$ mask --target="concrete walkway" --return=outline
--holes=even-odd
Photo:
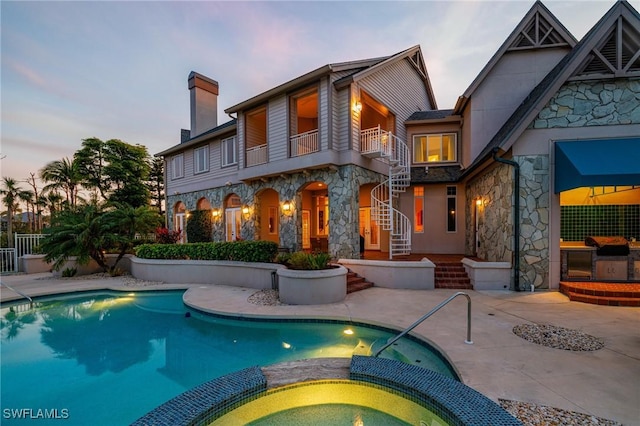
[[[467,291],[472,300],[472,345],[465,344],[466,332],[466,298],[458,298],[416,328],[414,332],[441,349],[456,367],[464,383],[494,400],[505,399],[535,403],[589,414],[617,421],[627,426],[640,425],[640,308],[600,306],[574,302],[557,292],[518,293],[505,291]],[[248,316],[304,317],[350,319],[402,328],[406,327],[452,294],[456,290],[398,290],[374,288],[350,294],[342,303],[311,306],[257,306],[246,301],[255,289],[222,286],[192,285],[184,301],[208,311]],[[119,278],[76,280],[54,280],[47,274],[4,276],[1,281],[31,296],[63,292],[110,288],[115,290],[185,288],[163,284],[147,284],[141,287],[130,280]],[[528,323],[548,324],[577,330],[604,340],[605,348],[590,352],[574,352],[540,346],[522,339],[512,332],[513,326]],[[19,296],[2,286],[0,297],[3,302]]]

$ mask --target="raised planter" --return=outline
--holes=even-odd
[[[306,305],[327,304],[341,302],[346,296],[347,278],[347,269],[342,266],[338,266],[334,268],[321,270],[296,270],[284,268],[278,269],[277,273],[278,277],[279,296],[281,303],[296,305]]]
[[[361,276],[373,281],[376,287],[381,287],[397,289],[435,289],[435,264],[425,257],[421,261],[396,261],[374,260],[348,259],[340,259],[339,263],[344,265],[354,272]]]
[[[285,267],[282,265],[271,263],[204,260],[175,260],[143,259],[131,256],[131,273],[135,278],[150,281],[158,281],[176,284],[213,284],[246,287],[261,289],[269,289],[273,287],[274,272]]]

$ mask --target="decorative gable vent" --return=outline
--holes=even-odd
[[[535,49],[549,47],[568,46],[569,44],[563,35],[539,13],[535,13],[519,33],[515,37],[514,41],[510,45],[508,50],[516,50]]]
[[[415,53],[409,58],[409,59],[411,63],[418,71],[421,74],[423,78],[427,78],[427,73],[426,68],[423,62],[422,56],[419,51]]]
[[[616,22],[586,58],[573,75],[570,80],[578,80],[640,76],[640,31],[621,16]]]

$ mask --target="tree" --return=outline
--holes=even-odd
[[[2,202],[6,205],[7,221],[7,236],[8,240],[7,243],[8,247],[13,247],[13,220],[15,215],[19,208],[19,201],[27,197],[28,197],[27,192],[20,188],[15,180],[9,177],[3,177],[3,186],[0,190],[0,196],[2,196]]]
[[[42,197],[42,192],[38,190],[35,173],[31,172],[29,177],[26,182],[30,185],[32,189],[33,198],[33,229],[39,232],[42,228],[42,211],[43,205],[41,197]]]
[[[41,242],[40,247],[45,256],[45,261],[53,263],[53,268],[57,270],[71,257],[76,256],[78,264],[87,264],[92,258],[104,271],[114,274],[118,263],[127,251],[133,247],[136,233],[146,234],[152,232],[157,227],[161,220],[159,215],[145,206],[136,208],[126,205],[101,206],[97,204],[86,204],[74,210],[64,210],[53,217],[51,227],[45,230],[46,238]],[[114,264],[110,266],[107,262],[105,254],[110,251],[116,251],[118,256]]]
[[[85,187],[96,190],[104,200],[114,203],[125,203],[135,207],[149,205],[149,191],[145,184],[149,177],[149,157],[146,147],[139,145],[132,145],[117,139],[112,139],[104,142],[96,138],[84,139],[81,149],[74,154],[74,158],[78,163]]]
[[[78,162],[65,157],[61,160],[52,161],[40,170],[40,177],[43,181],[48,183],[42,190],[49,191],[61,190],[65,193],[67,205],[72,208],[77,205],[78,197],[78,193],[81,185],[82,177]]]
[[[159,157],[154,157],[150,164],[150,172],[147,186],[150,193],[151,201],[151,206],[156,208],[160,214],[163,214],[164,190],[164,160]]]

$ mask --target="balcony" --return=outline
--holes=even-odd
[[[267,144],[257,146],[253,147],[246,150],[246,166],[248,167],[267,163]]]
[[[362,154],[372,158],[384,156],[388,157],[391,153],[391,144],[389,143],[390,137],[389,138],[390,132],[383,130],[378,126],[373,128],[362,130],[360,136],[360,150]]]
[[[319,130],[315,129],[310,131],[295,135],[290,137],[290,153],[291,157],[295,157],[319,151],[318,138],[318,131]]]

